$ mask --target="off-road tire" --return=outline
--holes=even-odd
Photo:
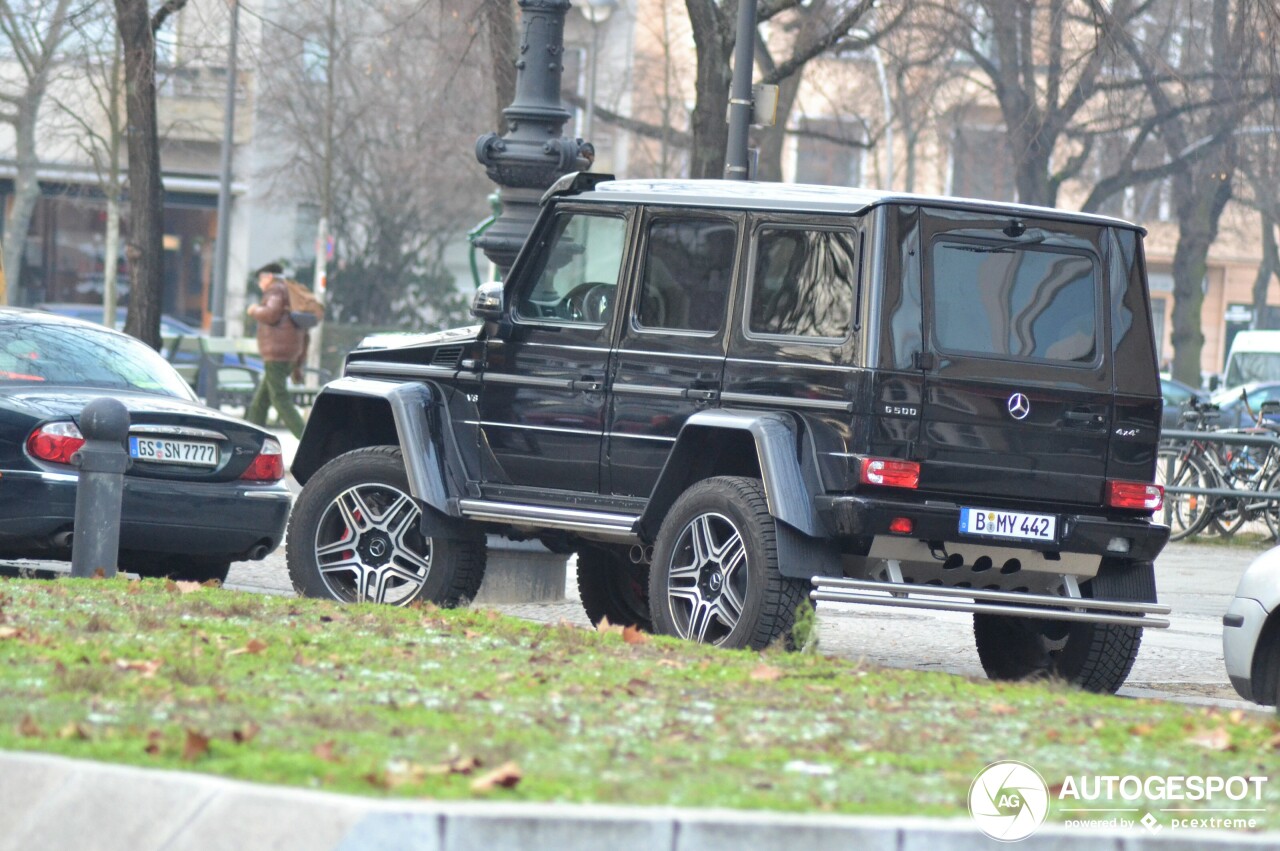
[[[477,526],[472,536],[429,538],[422,536],[416,519],[408,516],[410,505],[399,501],[411,493],[400,448],[393,446],[374,446],[350,451],[329,461],[310,478],[295,502],[288,526],[286,551],[289,574],[294,588],[300,595],[349,602],[368,600],[404,605],[422,601],[450,608],[471,601],[477,593],[484,576],[486,549],[484,534]],[[380,565],[371,553],[355,548],[372,543],[374,528],[356,533],[347,523],[346,534],[352,535],[349,559],[344,552],[338,553],[340,561],[351,562],[349,570],[330,566],[328,581],[320,566],[317,550],[335,548],[343,539],[323,545],[317,535],[332,537],[336,523],[346,523],[337,500],[354,492],[390,502],[379,522],[395,526],[400,537],[386,533],[379,559],[389,549],[393,555]],[[419,565],[405,571],[405,577],[417,570],[412,579],[401,579],[400,568],[410,554],[427,561],[425,572]],[[377,572],[375,594],[362,593],[372,572]],[[381,581],[382,571],[401,582],[395,586]],[[400,507],[393,516],[389,509],[398,503]],[[410,497],[413,511],[422,510]]]
[[[797,608],[806,597],[809,582],[784,576],[779,572],[775,520],[769,513],[763,485],[759,479],[739,477],[716,477],[693,484],[674,503],[658,530],[650,572],[649,595],[654,628],[658,633],[698,640],[730,648],[763,649],[781,638],[789,645]],[[728,571],[720,570],[719,563],[698,564],[691,536],[696,528],[707,528],[726,559],[733,562]],[[741,561],[734,561],[730,553],[735,533],[742,544]],[[694,618],[695,614],[724,604],[725,612]],[[733,594],[743,596],[737,618],[728,614],[734,606]],[[716,592],[710,577],[717,572],[723,574]],[[688,596],[695,593],[702,603],[691,602]],[[673,598],[671,593],[673,580],[679,593]],[[690,581],[697,583],[695,588],[684,587]]]
[[[1254,702],[1264,705],[1276,706],[1280,713],[1280,617],[1273,612],[1261,632],[1254,653],[1251,670],[1251,689]]]
[[[584,610],[593,625],[598,625],[603,618],[616,625],[633,625],[646,632],[653,630],[649,604],[649,565],[631,563],[625,547],[586,546],[577,552],[577,585]]]
[[[974,615],[975,644],[984,670],[991,679],[1010,680],[1058,677],[1094,693],[1114,693],[1122,686],[1131,670],[1140,648],[1142,628],[1133,626],[1062,622],[1018,616],[1004,616],[978,613]],[[1149,602],[1156,601],[1153,563],[1104,559],[1096,577],[1081,586],[1082,596],[1104,599]]]

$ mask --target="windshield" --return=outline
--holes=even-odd
[[[1256,352],[1234,352],[1231,357],[1224,383],[1229,387],[1235,387],[1248,383],[1270,381],[1280,381],[1280,352]]]
[[[82,386],[147,392],[187,399],[194,398],[188,384],[158,353],[136,339],[91,327],[18,321],[0,324],[0,386]]]

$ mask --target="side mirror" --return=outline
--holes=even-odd
[[[471,313],[474,317],[486,321],[500,321],[504,313],[503,294],[503,282],[498,281],[482,284],[476,291],[471,307]]]

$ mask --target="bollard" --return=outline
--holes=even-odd
[[[123,475],[131,462],[126,446],[130,421],[128,410],[118,400],[103,397],[93,400],[84,407],[78,424],[86,443],[71,458],[79,468],[72,548],[72,577],[90,578],[100,567],[108,578],[116,575],[119,550],[120,519],[123,487]]]

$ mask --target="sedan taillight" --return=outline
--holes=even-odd
[[[46,461],[63,464],[72,464],[72,455],[84,445],[85,440],[77,426],[72,422],[55,422],[47,424],[32,432],[27,439],[27,450],[33,457]]]
[[[239,478],[243,480],[274,482],[284,478],[284,468],[281,444],[275,438],[269,437],[264,440],[262,448],[251,464]]]

